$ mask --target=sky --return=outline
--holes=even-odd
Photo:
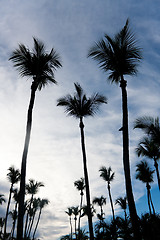
[[[12,63],[7,60],[20,42],[32,49],[34,36],[44,42],[48,51],[53,47],[59,53],[63,67],[57,70],[55,74],[57,85],[50,85],[36,93],[36,97],[33,114],[33,124],[27,162],[27,180],[32,179],[43,182],[45,187],[41,188],[37,196],[49,199],[50,203],[43,211],[37,237],[47,240],[57,240],[63,235],[70,233],[68,217],[65,211],[72,206],[78,206],[80,198],[79,193],[74,186],[74,182],[83,176],[82,153],[81,155],[79,124],[78,120],[71,117],[67,117],[63,108],[57,107],[57,99],[69,93],[74,93],[74,83],[78,81],[88,96],[95,92],[105,95],[108,99],[108,104],[101,106],[100,110],[94,118],[89,117],[84,120],[85,129],[87,160],[90,183],[91,198],[103,196],[107,197],[107,203],[104,209],[106,218],[111,220],[111,211],[105,182],[99,176],[99,170],[101,166],[111,167],[115,174],[115,178],[111,185],[113,201],[118,197],[125,195],[125,190],[122,160],[122,134],[118,131],[121,126],[121,90],[118,85],[107,83],[107,74],[100,70],[96,62],[87,56],[89,49],[106,34],[113,36],[125,25],[126,19],[130,18],[130,25],[135,34],[138,44],[142,48],[143,58],[139,66],[137,76],[132,77],[126,76],[127,83],[129,118],[130,150],[130,160],[133,191],[139,216],[148,211],[145,185],[135,179],[136,164],[142,159],[136,156],[135,149],[143,134],[140,130],[133,130],[133,122],[138,117],[146,115],[155,117],[159,116],[160,107],[159,103],[160,83],[159,71],[160,61],[160,18],[159,14],[160,4],[158,0],[153,1],[149,0],[134,1],[128,0],[54,0],[1,0],[0,17],[0,109],[1,113],[0,124],[0,159],[1,163],[0,172],[0,192],[7,199],[10,185],[6,177],[9,167],[13,165],[20,170],[25,133],[27,112],[30,94],[31,79],[21,78]],[[160,197],[156,181],[152,185],[152,193],[156,211],[160,211],[158,202]],[[1,217],[5,214],[6,206],[4,203],[0,208]],[[116,215],[123,213],[118,206],[115,206]],[[85,227],[88,218],[84,218],[81,223]],[[149,160],[152,169],[154,164]]]

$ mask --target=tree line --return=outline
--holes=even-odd
[[[137,42],[134,34],[131,30],[128,18],[125,25],[118,33],[111,37],[107,34],[89,50],[88,57],[97,61],[99,66],[104,72],[108,74],[108,79],[110,83],[114,83],[120,86],[122,97],[122,125],[121,129],[123,138],[122,144],[123,148],[123,163],[126,192],[126,196],[129,212],[129,220],[132,232],[131,237],[136,240],[143,240],[141,226],[137,212],[132,187],[130,168],[129,147],[128,118],[127,82],[125,78],[126,75],[134,76],[137,72],[138,66],[142,58],[142,52],[141,48],[137,46]],[[9,60],[13,62],[13,66],[17,69],[21,77],[32,77],[31,90],[31,94],[28,109],[26,131],[20,174],[20,186],[18,198],[18,208],[17,231],[16,239],[21,240],[29,237],[26,233],[26,228],[24,223],[25,207],[26,177],[26,169],[28,150],[32,125],[32,114],[35,101],[36,90],[40,90],[49,83],[56,83],[55,76],[55,71],[62,66],[60,57],[53,47],[49,53],[48,53],[43,42],[33,37],[34,45],[32,50],[21,44],[12,53]],[[87,97],[83,89],[79,83],[74,83],[75,89],[73,96],[69,94],[57,100],[57,106],[63,106],[67,114],[76,118],[79,120],[79,124],[81,143],[82,157],[84,173],[84,179],[86,199],[86,208],[88,220],[89,234],[89,239],[93,240],[96,236],[94,232],[92,218],[93,216],[90,192],[90,184],[88,175],[85,140],[84,122],[84,118],[90,116],[94,116],[101,104],[107,104],[107,98],[99,93],[94,93],[91,97]],[[160,189],[160,184],[158,167],[159,151],[159,120],[148,117],[143,117],[135,120],[135,128],[141,128],[145,134],[144,140],[139,143],[137,150],[138,156],[145,156],[153,159],[159,186]],[[137,166],[137,178],[146,183],[150,217],[152,213],[155,217],[155,211],[151,197],[150,184],[153,180],[152,174],[155,172],[150,169],[146,161],[142,161]],[[110,188],[110,184],[108,184],[108,189],[113,218],[112,226],[115,230],[117,227],[111,195]],[[100,172],[103,179],[106,173],[111,172],[111,168],[102,167]],[[80,239],[80,227],[79,234],[75,228],[76,238]],[[100,221],[102,225],[103,212],[101,207]],[[147,175],[143,177],[142,171]],[[80,217],[79,224],[80,226]],[[104,238],[101,239],[110,239]]]

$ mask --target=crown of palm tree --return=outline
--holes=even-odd
[[[137,166],[136,170],[137,174],[136,175],[136,179],[138,179],[143,182],[145,183],[149,183],[153,182],[153,174],[155,171],[150,168],[148,164],[145,160],[142,160],[139,164],[135,165]]]
[[[127,206],[127,198],[126,197],[122,198],[124,197],[120,197],[116,199],[115,204],[117,204],[124,210],[126,210]]]
[[[3,194],[0,194],[0,204],[1,206],[3,202],[7,202],[6,201]]]
[[[105,199],[102,195],[101,197],[95,197],[92,202],[94,203],[92,204],[98,204],[96,205],[103,206],[105,203],[106,205],[106,197]]]
[[[67,211],[64,212],[69,216],[71,216],[73,213],[73,208],[71,207],[69,207]]]
[[[20,173],[18,169],[14,169],[16,168],[14,166],[10,166],[12,167],[9,167],[8,171],[9,171],[7,174],[7,178],[11,183],[13,185],[19,181],[20,179]]]
[[[73,97],[69,94],[65,97],[60,98],[56,101],[58,102],[57,106],[64,106],[66,110],[65,112],[69,115],[74,116],[77,118],[85,117],[88,116],[92,116],[97,112],[99,105],[103,103],[107,103],[107,98],[97,93],[93,94],[90,98],[87,98],[82,88],[79,83],[74,83],[74,84],[76,91]]]
[[[153,141],[151,137],[144,137],[143,140],[141,140],[136,149],[136,152],[138,156],[146,156],[146,157],[159,159],[160,157],[160,149],[158,145]]]
[[[38,192],[39,188],[40,187],[44,187],[44,184],[42,182],[38,182],[32,179],[29,179],[29,183],[27,184],[26,185],[26,190],[28,194],[36,194]]]
[[[114,180],[115,173],[113,172],[111,175],[112,170],[110,166],[107,170],[107,168],[103,166],[98,170],[102,173],[100,173],[100,177],[102,177],[104,181],[108,182],[109,185],[110,183],[110,182]]]
[[[81,179],[74,182],[74,186],[76,187],[78,191],[81,191],[81,195],[83,195],[83,191],[85,188],[84,178],[79,178]]]
[[[33,77],[36,82],[37,86],[40,91],[42,87],[44,87],[48,82],[49,81],[55,83],[56,83],[55,79],[54,78],[54,71],[58,68],[62,66],[60,62],[60,60],[59,56],[53,48],[51,49],[50,53],[47,53],[46,50],[44,43],[39,40],[35,38],[33,38],[34,42],[34,46],[32,51],[24,45],[23,44],[19,44],[19,48],[14,51],[9,59],[9,60],[13,61],[14,65],[17,69],[22,77],[26,76],[31,77]]]
[[[104,38],[97,43],[90,50],[88,56],[98,61],[100,68],[101,68],[106,72],[110,71],[108,79],[112,82],[114,82],[118,83],[123,75],[133,75],[137,73],[137,65],[139,61],[142,57],[141,54],[141,50],[140,48],[136,46],[136,41],[134,35],[131,31],[129,25],[129,21],[128,18],[125,25],[122,29],[118,34],[116,34],[114,38],[112,38],[108,35],[106,34]]]

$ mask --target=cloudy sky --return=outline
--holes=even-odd
[[[136,32],[136,37],[143,52],[143,59],[139,67],[139,71],[136,77],[126,77],[128,94],[130,135],[130,152],[131,168],[134,194],[139,214],[148,210],[146,199],[145,185],[135,180],[135,167],[138,160],[134,150],[142,134],[139,130],[133,130],[133,122],[137,117],[145,115],[159,116],[160,106],[159,102],[160,90],[160,23],[160,4],[158,0],[153,1],[149,0],[134,1],[128,0],[30,0],[2,0],[0,11],[0,109],[1,113],[0,122],[0,159],[1,163],[0,172],[0,193],[8,197],[9,184],[6,178],[7,169],[12,165],[20,169],[24,141],[27,111],[30,95],[31,79],[20,78],[17,72],[8,60],[11,53],[21,42],[32,49],[33,43],[33,36],[38,38],[44,42],[49,51],[53,46],[61,57],[63,67],[57,70],[55,75],[58,85],[50,85],[36,94],[36,98],[33,115],[33,125],[27,163],[27,180],[31,178],[44,183],[45,187],[40,190],[38,196],[50,199],[50,204],[44,210],[39,227],[39,238],[47,240],[57,240],[61,236],[69,233],[69,224],[65,210],[71,206],[77,206],[79,202],[79,194],[72,183],[83,176],[83,170],[78,122],[75,118],[67,117],[64,113],[64,109],[56,106],[56,102],[58,98],[74,91],[74,82],[79,82],[88,95],[97,92],[105,95],[108,99],[108,104],[101,107],[100,112],[93,118],[85,118],[86,147],[92,199],[103,195],[108,198],[105,184],[99,176],[99,168],[103,165],[107,167],[111,166],[115,174],[115,179],[112,185],[112,194],[114,199],[125,194],[122,160],[122,135],[118,130],[121,126],[121,91],[118,85],[110,85],[107,81],[107,75],[98,68],[97,63],[87,57],[88,50],[94,43],[102,38],[106,33],[112,36],[124,26],[126,19],[130,19],[131,28]],[[160,210],[158,205],[159,197],[156,183],[152,185],[153,193],[153,200],[156,210]],[[111,219],[109,200],[105,208],[106,218]],[[0,208],[1,216],[5,211],[5,204]],[[116,206],[116,214],[121,214],[120,209]],[[84,227],[87,219],[83,218]]]

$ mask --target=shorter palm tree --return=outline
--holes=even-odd
[[[47,199],[42,199],[38,198],[39,206],[39,215],[38,216],[36,225],[34,230],[32,239],[34,240],[35,235],[38,227],[39,221],[40,223],[40,218],[42,213],[42,209],[49,204],[49,200]]]
[[[145,160],[142,160],[139,164],[135,165],[137,166],[136,173],[137,171],[136,178],[137,179],[138,179],[144,183],[146,183],[147,195],[148,201],[148,205],[150,214],[152,214],[151,207],[152,205],[153,214],[155,214],[155,212],[151,196],[150,188],[151,189],[150,183],[154,182],[153,181],[153,176],[154,170],[151,169],[148,164]]]
[[[6,213],[4,228],[4,238],[6,235],[7,223],[9,211],[11,201],[11,197],[13,192],[13,188],[14,184],[18,183],[18,182],[20,179],[20,171],[13,166],[11,166],[11,168],[10,166],[8,170],[10,171],[7,174],[7,178],[11,184],[10,188],[8,201]]]
[[[92,202],[93,204],[97,204],[100,208],[101,214],[100,213],[102,220],[103,218],[104,213],[103,209],[103,205],[106,204],[106,197],[105,199],[102,195],[101,197],[95,197]]]
[[[84,178],[79,178],[81,179],[74,182],[74,186],[76,187],[79,192],[80,190],[80,196],[81,196],[79,209],[79,213],[78,228],[78,233],[80,230],[80,226],[81,212],[83,201],[84,192],[85,186]]]
[[[94,239],[93,227],[92,220],[91,207],[90,194],[89,181],[87,165],[86,151],[85,146],[84,129],[84,125],[83,121],[84,117],[90,116],[94,116],[97,111],[98,111],[99,107],[102,103],[107,103],[107,99],[104,96],[97,93],[92,95],[89,99],[87,97],[79,83],[74,83],[76,91],[73,97],[69,94],[65,97],[60,98],[57,102],[58,102],[57,106],[64,106],[68,115],[73,116],[78,119],[80,120],[80,124],[79,124],[81,136],[81,143],[83,159],[84,175],[86,191],[86,196],[88,212],[88,221],[90,237],[90,240]]]
[[[71,240],[72,240],[72,220],[73,208],[71,207],[69,207],[67,211],[64,212],[69,216],[70,228],[70,230],[71,234],[70,232]]]
[[[111,207],[113,218],[113,220],[115,220],[115,216],[114,211],[113,203],[111,195],[110,184],[114,179],[115,173],[113,172],[112,174],[112,170],[110,166],[107,170],[107,168],[103,166],[99,169],[100,173],[100,178],[101,176],[103,180],[106,181],[108,190],[109,196]]]
[[[127,207],[127,200],[126,195],[124,198],[122,197],[117,198],[115,202],[115,204],[118,204],[121,208],[122,209],[124,210],[125,220],[127,220],[127,215],[126,211]]]
[[[76,226],[77,222],[77,217],[79,213],[79,207],[78,206],[76,207],[72,207],[72,212],[74,216],[75,224],[75,236],[77,240],[77,224]]]

